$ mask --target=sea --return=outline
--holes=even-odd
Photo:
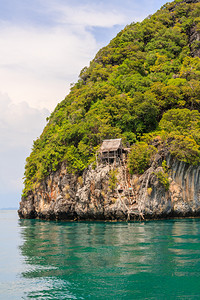
[[[64,222],[33,220],[19,220],[17,211],[16,210],[0,211],[0,299],[4,300],[27,299],[83,299],[87,300],[98,299],[107,300],[114,299],[118,300],[125,299],[200,299],[200,219],[181,219],[139,222],[130,223],[122,222]]]

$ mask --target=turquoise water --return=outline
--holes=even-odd
[[[15,211],[0,211],[0,299],[109,299],[200,299],[200,219],[157,221],[139,223],[88,223],[49,222],[34,220],[19,220]]]

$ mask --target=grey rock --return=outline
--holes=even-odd
[[[58,220],[62,219],[67,220],[119,220],[123,221],[132,220],[150,219],[193,216],[200,216],[200,166],[192,166],[171,157],[166,149],[160,149],[152,162],[150,167],[145,173],[140,176],[136,174],[131,176],[128,172],[126,166],[118,165],[101,165],[93,171],[92,165],[84,171],[81,177],[77,174],[67,174],[67,166],[63,163],[58,171],[51,174],[34,190],[25,198],[23,197],[20,204],[19,214],[20,218],[38,218],[50,220],[54,219]],[[169,188],[168,191],[159,178],[158,173],[163,174],[162,162],[165,158],[169,169],[168,174]],[[117,183],[114,190],[109,189],[109,173],[112,168],[117,168]]]

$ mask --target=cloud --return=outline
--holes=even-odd
[[[0,148],[0,164],[1,168],[0,177],[0,192],[20,190],[21,192],[22,186],[22,180],[24,169],[25,157],[30,153],[32,142],[35,139],[40,135],[45,125],[46,121],[46,117],[49,116],[49,111],[46,109],[41,109],[32,108],[28,103],[24,102],[16,104],[5,94],[0,93],[0,139],[1,143]]]
[[[70,83],[76,80],[81,68],[85,66],[94,55],[97,49],[97,44],[91,33],[88,32],[83,29],[75,33],[69,28],[61,28],[57,27],[49,28],[36,28],[30,27],[23,28],[4,23],[0,28],[0,55],[2,59],[0,63],[0,81],[3,88],[3,92],[8,93],[11,98],[16,102],[26,101],[32,106],[40,108],[45,107],[52,110],[68,93]]]
[[[114,11],[104,11],[103,8],[98,9],[97,5],[90,6],[86,5],[80,5],[76,7],[72,5],[64,5],[58,1],[55,3],[51,1],[46,2],[46,7],[44,0],[42,8],[44,16],[48,16],[51,21],[48,26],[31,24],[15,23],[2,21],[0,24],[0,56],[2,59],[0,63],[0,74],[1,90],[6,93],[17,103],[24,101],[28,102],[32,106],[38,108],[44,107],[53,110],[57,103],[64,99],[64,98],[69,91],[70,83],[77,81],[80,71],[84,66],[88,65],[90,60],[94,57],[100,46],[91,30],[92,27],[99,27],[110,28],[117,24],[122,24],[125,20],[123,15]]]
[[[56,17],[56,21],[61,24],[80,25],[83,27],[102,27],[107,28],[112,27],[117,24],[125,24],[126,20],[125,15],[118,11],[114,9],[110,10],[106,10],[101,4],[96,3],[88,5],[90,4],[81,5],[77,7],[62,5],[53,5],[50,10],[53,11]]]
[[[16,104],[5,94],[0,93],[0,140],[1,142],[0,153],[9,149],[17,147],[26,147],[26,148],[32,144],[32,140],[42,133],[41,132],[45,124],[45,120],[49,113],[48,109],[40,109],[32,108],[27,102],[23,102]]]

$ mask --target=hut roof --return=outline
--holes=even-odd
[[[102,152],[116,151],[120,148],[122,148],[122,139],[112,139],[108,140],[103,140],[103,142],[101,146],[99,151]]]

